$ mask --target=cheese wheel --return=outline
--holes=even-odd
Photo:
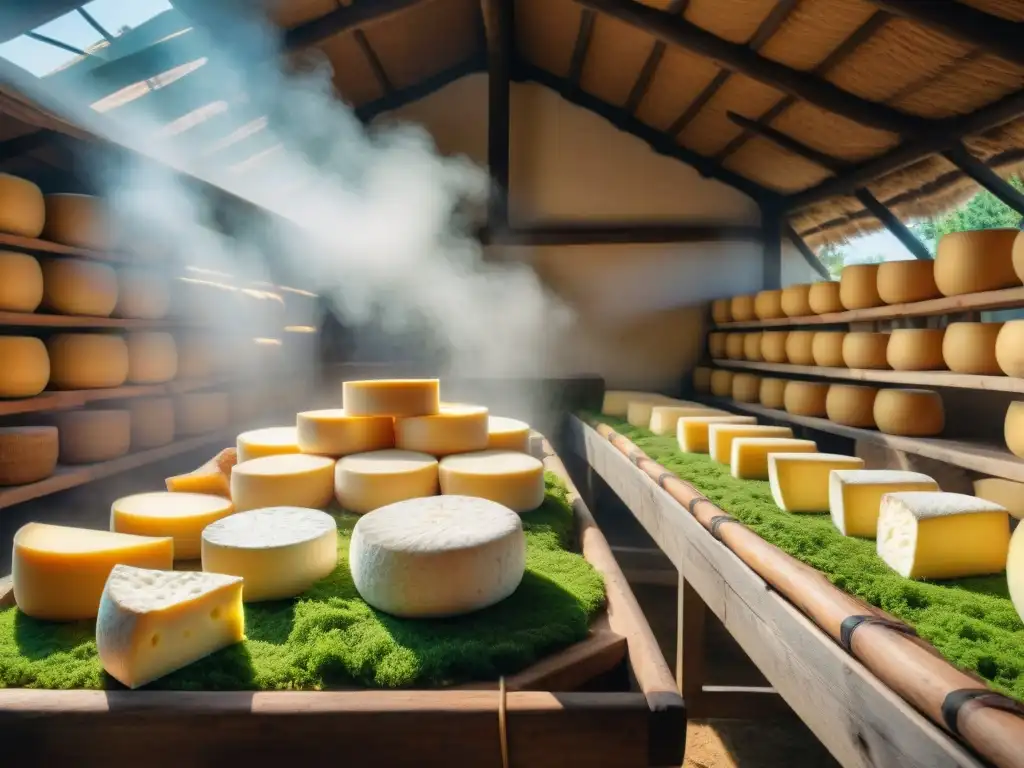
[[[0,360],[4,361],[0,368],[0,397],[9,398],[24,398],[33,397],[41,393],[49,381],[51,372],[49,356],[46,346],[42,341],[34,337],[14,336],[0,336]]]
[[[183,436],[200,435],[227,427],[230,412],[227,393],[218,391],[207,392],[190,392],[178,396],[175,401],[175,418],[176,432]]]
[[[729,299],[715,299],[711,304],[712,319],[717,324],[728,323],[732,320],[730,305],[731,303]]]
[[[819,417],[827,416],[826,403],[829,385],[821,382],[789,381],[786,385],[784,393],[784,407],[787,412],[796,415]]]
[[[326,457],[301,454],[284,454],[267,456],[237,463],[232,470],[230,478],[231,497],[238,512],[267,507],[290,506],[317,509],[325,508],[334,496],[334,460]]]
[[[889,333],[852,331],[847,333],[843,340],[842,355],[846,367],[853,369],[886,369],[890,367],[887,358],[889,339]]]
[[[784,409],[784,394],[786,385],[788,381],[784,379],[770,378],[762,378],[759,391],[759,401],[762,406],[773,409]]]
[[[134,384],[153,384],[166,382],[174,379],[177,373],[178,361],[176,342],[172,334],[165,332],[138,331],[127,334],[126,339],[129,363],[127,377],[127,381]]]
[[[782,299],[783,291],[778,289],[762,291],[756,294],[754,308],[757,319],[774,319],[781,318],[785,316],[782,306]]]
[[[31,181],[0,172],[0,232],[32,238],[38,238],[43,231],[45,220],[45,203],[41,189]]]
[[[730,305],[730,313],[733,321],[738,322],[748,322],[756,319],[755,304],[755,297],[751,295],[732,297]]]
[[[501,504],[518,513],[529,512],[539,507],[544,501],[545,489],[543,464],[539,459],[522,453],[503,451],[482,451],[450,456],[441,459],[438,470],[441,493],[445,495],[464,496],[483,498]]]
[[[946,327],[943,339],[942,353],[946,366],[952,371],[959,373],[981,375],[1002,375],[1003,372],[999,365],[996,354],[996,345],[1003,323],[955,322]]]
[[[334,486],[335,497],[342,508],[355,514],[363,515],[385,506],[408,499],[435,495],[439,492],[438,465],[436,458],[425,453],[388,449],[346,456],[338,460],[335,471]]]
[[[812,342],[812,354],[814,365],[822,367],[844,367],[843,348],[843,342],[847,333],[840,331],[820,331],[815,333]]]
[[[814,365],[813,346],[813,341],[816,334],[814,331],[797,330],[788,333],[785,347],[787,362],[794,365],[810,366]]]
[[[368,380],[343,382],[343,406],[347,413],[356,416],[383,416],[406,417],[438,414],[440,410],[439,379],[396,379],[394,380]]]
[[[30,313],[35,311],[42,301],[44,290],[42,269],[37,259],[30,255],[8,251],[0,251],[0,311]],[[0,190],[0,206],[2,206],[2,190]]]
[[[111,246],[110,225],[101,199],[90,195],[61,193],[45,195],[45,223],[42,238],[58,243],[93,250],[108,250]]]
[[[1024,483],[1001,478],[987,477],[978,479],[973,482],[974,496],[996,503],[1005,508],[1011,516],[1019,520],[1024,519]]]
[[[781,306],[783,313],[788,317],[803,317],[814,314],[809,301],[811,284],[799,284],[787,287],[782,291]]]
[[[58,459],[59,445],[57,428],[50,426],[29,426],[27,427],[0,427],[0,486],[9,486],[29,484],[45,479],[54,473]]]
[[[296,419],[296,433],[298,448],[303,453],[323,455],[336,458],[347,455],[394,448],[394,419],[386,416],[351,416],[342,409],[328,409],[298,413]]]
[[[878,266],[877,277],[877,292],[883,303],[890,305],[917,302],[937,298],[941,296],[934,279],[934,261],[913,259],[884,262]]]
[[[726,336],[726,358],[732,360],[742,360],[744,357],[745,337],[748,335],[744,333],[731,333]]]
[[[488,437],[487,450],[496,450],[529,452],[531,429],[529,424],[523,421],[511,418],[490,415],[488,419]]]
[[[349,551],[349,561],[353,582],[359,594],[369,605],[385,613],[404,618],[440,618],[466,614],[498,603],[516,592],[525,572],[526,544],[521,518],[512,511],[488,500],[458,496],[443,496],[398,502],[361,518],[353,528]]]
[[[934,265],[934,279],[939,290],[945,297],[1000,289],[1020,285],[1022,281],[1014,271],[1013,254],[1014,242],[1019,230],[1006,228],[957,232],[946,234],[939,240]]]
[[[710,383],[711,395],[718,397],[731,397],[732,391],[732,384],[733,372],[725,370],[716,369],[712,371]]]
[[[786,351],[789,331],[764,331],[761,335],[761,357],[765,362],[776,363],[786,363],[788,360]]]
[[[1024,235],[1018,233],[1014,240],[1012,251],[1012,261],[1014,269],[1019,281],[1024,282]]]
[[[809,291],[808,302],[813,312],[818,315],[829,314],[841,312],[845,309],[841,300],[840,291],[841,284],[837,281],[825,281],[812,284]]]
[[[170,289],[165,279],[156,272],[135,268],[123,267],[117,270],[118,281],[117,302],[114,309],[114,314],[123,318],[152,319],[164,319],[170,310]]]
[[[995,347],[995,355],[998,365],[1002,372],[1009,376],[1024,378],[1024,320],[1011,320],[1004,323],[997,336]]]
[[[216,345],[212,340],[197,333],[193,332],[180,335],[177,340],[178,367],[176,376],[180,379],[192,380],[209,378],[217,373],[219,367],[217,362],[218,350]]]
[[[945,424],[943,402],[939,394],[931,390],[913,389],[882,389],[876,395],[873,414],[878,430],[887,434],[917,437],[928,437],[938,435],[943,431]]]
[[[131,446],[131,433],[130,412],[126,410],[77,410],[54,414],[59,438],[59,461],[63,464],[87,464],[112,460],[128,454]]]
[[[745,360],[758,362],[763,360],[761,350],[762,338],[763,334],[759,331],[745,334],[743,346],[743,357]]]
[[[244,432],[238,435],[236,441],[236,449],[237,461],[241,462],[268,456],[299,453],[296,427],[285,426],[263,428]]]
[[[698,367],[694,369],[692,381],[695,392],[705,394],[710,393],[711,389],[711,383],[712,369],[707,367]]]
[[[890,367],[899,371],[917,371],[940,370],[946,368],[943,354],[943,345],[944,329],[894,329],[890,334],[887,350],[887,361]]]
[[[446,403],[441,405],[439,414],[395,419],[395,448],[438,456],[484,450],[488,447],[488,409],[482,406]]]
[[[115,270],[108,265],[81,259],[50,258],[43,261],[42,266],[44,289],[42,306],[52,312],[69,315],[109,317],[117,304],[118,294],[118,282]]]
[[[874,405],[878,389],[873,387],[856,385],[832,384],[829,388],[826,400],[826,414],[828,419],[835,423],[851,427],[875,429],[874,410]]]
[[[880,306],[883,302],[878,292],[877,279],[880,264],[855,264],[846,266],[841,270],[840,281],[840,301],[846,310],[853,310]]]
[[[723,332],[713,332],[708,335],[708,355],[714,359],[723,359],[726,355],[726,338],[727,334]]]
[[[175,418],[173,400],[167,396],[158,398],[139,398],[126,401],[125,407],[129,411],[131,428],[131,450],[140,450],[154,448],[169,444],[175,439]]]
[[[732,382],[732,398],[738,402],[755,403],[759,401],[760,387],[761,377],[754,374],[748,373],[738,373],[734,375]]]
[[[110,531],[141,536],[168,537],[174,539],[174,560],[197,560],[201,554],[201,533],[206,526],[234,512],[231,501],[221,496],[204,494],[159,491],[132,495],[116,499],[111,506]]]
[[[127,379],[129,371],[129,351],[125,340],[122,336],[102,333],[69,333],[52,335],[47,342],[50,365],[50,384],[56,389],[71,390],[113,388],[123,385]]]
[[[1004,439],[1008,449],[1016,456],[1024,458],[1024,401],[1016,401],[1009,404],[1004,423]]]

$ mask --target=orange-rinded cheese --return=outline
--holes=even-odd
[[[799,284],[784,288],[782,292],[781,305],[783,313],[788,317],[803,317],[814,314],[809,301],[811,284]]]
[[[726,355],[726,338],[727,334],[723,332],[713,332],[708,335],[708,353],[711,358],[716,359],[723,359]]]
[[[852,331],[847,333],[843,340],[842,355],[846,367],[853,369],[888,369],[887,353],[889,340],[889,333]]]
[[[812,284],[809,293],[808,302],[814,313],[820,315],[841,312],[845,309],[841,300],[840,293],[841,284],[837,281],[824,281]]]
[[[380,415],[392,416],[396,418],[437,414],[440,410],[439,387],[439,379],[396,379],[392,380],[355,380],[343,382],[343,406],[346,412],[355,415],[369,416]]]
[[[765,290],[756,294],[754,307],[755,313],[758,319],[775,319],[785,317],[782,306],[782,290],[776,289],[774,290]]]
[[[42,301],[44,289],[42,269],[37,259],[30,255],[8,251],[0,251],[0,311],[31,313],[35,311]],[[2,191],[0,191],[0,201],[2,201]]]
[[[37,396],[45,388],[50,378],[51,369],[47,348],[41,340],[35,337],[15,336],[0,336],[0,359],[4,363],[0,367],[0,397],[9,398],[24,398]]]
[[[58,431],[59,445],[59,461],[63,464],[86,464],[112,460],[127,454],[131,446],[131,435],[130,412],[126,410],[76,410],[57,413],[54,417]]]
[[[175,416],[176,432],[183,436],[189,436],[202,434],[225,428],[227,425],[230,411],[227,393],[218,391],[190,392],[178,396],[175,401]]]
[[[177,492],[211,494],[218,495],[230,498],[230,476],[233,468],[237,463],[237,452],[235,447],[229,447],[222,450],[214,457],[192,472],[167,478],[165,482],[168,491]]]
[[[753,403],[758,402],[760,389],[760,377],[754,374],[748,373],[738,373],[734,375],[732,383],[732,398],[737,401],[742,402]]]
[[[934,279],[934,263],[930,260],[909,260],[890,261],[879,265],[877,275],[877,291],[882,301],[889,305],[922,301],[939,297],[940,293]]]
[[[90,195],[61,193],[44,195],[46,218],[42,238],[59,243],[94,250],[108,250],[111,246],[110,226],[102,199]]]
[[[400,450],[424,453],[438,457],[487,449],[489,415],[487,407],[477,405],[450,403],[442,403],[440,411],[434,415],[395,418],[395,447]]]
[[[104,317],[109,317],[118,302],[118,282],[115,270],[108,265],[82,259],[64,258],[47,258],[42,264],[44,291],[42,305],[47,309],[59,314]]]
[[[873,387],[856,385],[831,384],[826,399],[826,414],[829,420],[835,423],[847,426],[862,428],[875,428],[874,411],[874,405],[878,389]]]
[[[175,433],[175,418],[172,398],[167,397],[139,398],[126,401],[125,407],[130,412],[131,432],[131,446],[133,450],[138,450],[154,448],[172,443]]]
[[[1024,320],[1012,320],[1003,324],[998,334],[995,347],[995,355],[999,367],[1006,375],[1020,378],[1024,377]]]
[[[756,319],[755,304],[755,297],[752,295],[732,297],[730,305],[730,313],[733,321],[740,322],[746,322]]]
[[[943,354],[943,343],[944,329],[894,329],[890,335],[887,351],[887,363],[896,371],[917,371],[940,370],[946,368]]]
[[[767,408],[778,409],[784,409],[784,393],[788,380],[784,379],[770,378],[762,378],[759,391],[759,401],[761,405]]]
[[[1000,289],[1020,285],[1022,281],[1014,271],[1013,256],[1014,241],[1018,234],[1018,229],[998,229],[965,231],[946,234],[939,240],[934,265],[934,274],[936,285],[943,295],[950,296]]]
[[[887,434],[917,437],[928,437],[940,434],[945,426],[943,402],[940,395],[934,391],[918,389],[882,389],[876,395],[873,414],[878,430]]]
[[[726,370],[717,369],[712,371],[710,383],[711,394],[717,397],[731,397],[732,391],[732,384],[733,372]]]
[[[751,332],[744,335],[744,341],[743,358],[749,361],[759,362],[763,359],[761,351],[762,333],[758,332]]]
[[[342,409],[327,409],[323,410],[299,412],[296,417],[298,446],[301,452],[338,458],[347,455],[394,448],[395,442],[394,418],[384,416],[351,416]]]
[[[995,322],[955,322],[946,326],[942,348],[942,354],[946,365],[950,370],[958,373],[982,375],[1001,375],[1003,372],[998,363],[996,352],[997,339],[1004,323]]]
[[[843,367],[844,363],[843,354],[843,342],[847,333],[842,331],[819,331],[814,334],[812,345],[812,354],[814,365],[822,367]]]
[[[880,264],[855,264],[846,266],[841,270],[840,283],[840,301],[845,309],[852,310],[868,308],[878,306],[883,303],[877,289],[877,277]]]
[[[55,470],[58,458],[59,445],[57,428],[50,426],[33,426],[23,427],[0,427],[0,486],[22,485],[39,481],[51,476]]]
[[[695,367],[693,374],[693,385],[695,392],[703,394],[710,393],[711,389],[711,383],[712,369],[705,367]]]
[[[162,319],[168,314],[170,307],[170,289],[166,279],[156,272],[137,268],[123,267],[117,271],[118,283],[117,302],[113,313],[119,317],[143,319]]]
[[[731,333],[726,336],[726,358],[732,360],[742,360],[744,356],[744,341],[747,334],[743,333]]]
[[[766,331],[761,334],[761,352],[762,358],[765,362],[776,363],[786,363],[788,360],[786,350],[789,333],[788,331]]]
[[[128,334],[126,338],[129,363],[127,381],[134,384],[153,384],[166,382],[174,379],[177,373],[178,359],[176,343],[172,334],[166,332],[146,331],[136,331]]]
[[[122,336],[102,333],[64,333],[51,336],[47,342],[50,365],[50,383],[54,388],[68,390],[111,388],[122,386],[127,379],[129,368],[129,356],[127,344]]]
[[[1004,423],[1004,438],[1008,449],[1016,456],[1024,458],[1024,401],[1016,401],[1009,404]]]
[[[0,232],[8,233],[33,238],[39,237],[43,230],[45,219],[45,206],[43,194],[35,183],[3,172],[0,176]]]
[[[712,302],[711,306],[712,318],[714,322],[718,324],[730,322],[732,318],[730,306],[731,303],[729,299],[717,299]]]
[[[1012,261],[1014,269],[1019,281],[1024,282],[1024,235],[1018,233],[1014,240],[1012,251]]]
[[[798,381],[793,380],[787,383],[784,394],[784,409],[791,414],[816,417],[826,417],[826,403],[829,386],[827,383]]]
[[[787,360],[790,364],[808,366],[814,365],[813,348],[814,331],[799,330],[788,332],[785,349]]]

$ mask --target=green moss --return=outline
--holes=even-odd
[[[333,573],[298,599],[245,606],[247,641],[212,655],[152,684],[150,688],[188,690],[242,690],[319,689],[352,685],[383,688],[434,687],[488,679],[517,672],[540,657],[585,638],[590,620],[604,605],[603,578],[581,556],[566,549],[573,542],[574,520],[564,484],[548,473],[546,502],[537,510],[522,516],[527,540],[527,569],[521,585],[511,597],[492,607],[464,617],[444,620],[401,620],[373,610],[357,595],[348,568],[349,537],[357,516],[339,512],[339,565]],[[61,624],[32,620],[13,608],[0,611],[0,687],[69,688],[116,688],[120,685],[104,674],[96,655],[94,621]]]
[[[932,582],[906,580],[891,570],[876,554],[874,541],[844,537],[832,524],[829,515],[789,514],[776,507],[767,482],[736,480],[725,467],[703,454],[681,453],[674,437],[659,437],[613,418],[582,413],[583,418],[599,420],[629,439],[658,463],[700,489],[713,503],[741,520],[764,539],[826,575],[836,586],[908,622],[951,663],[988,681],[993,688],[1024,701],[1024,626],[1008,597],[1005,575]]]

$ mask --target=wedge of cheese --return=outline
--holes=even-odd
[[[712,459],[723,464],[728,464],[731,458],[733,440],[740,437],[772,437],[793,438],[793,433],[790,427],[737,423],[709,423],[708,428],[708,450]]]
[[[974,495],[1005,507],[1010,515],[1019,520],[1024,520],[1024,483],[1001,478],[988,477],[975,480],[973,484]]]
[[[763,437],[742,437],[733,439],[730,458],[731,475],[737,479],[758,480],[768,480],[768,456],[774,453],[802,453],[817,452],[815,441],[791,438]]]
[[[643,399],[630,401],[627,406],[626,421],[632,426],[644,429],[649,428],[654,407],[661,405],[692,406],[696,404],[664,397],[660,400]]]
[[[619,418],[626,418],[629,402],[647,399],[662,402],[668,400],[666,396],[656,393],[643,392],[639,391],[609,390],[604,393],[602,408],[602,414]]]
[[[784,511],[796,513],[829,512],[830,473],[834,470],[863,469],[864,459],[837,454],[823,453],[773,453],[768,458],[768,477],[773,498],[777,506]]]
[[[681,417],[677,423],[677,440],[680,450],[687,453],[709,453],[709,426],[714,423],[731,424],[756,425],[756,418],[752,416],[727,415]]]
[[[885,494],[912,491],[940,491],[938,483],[927,475],[911,471],[854,469],[850,470],[835,470],[831,472],[829,484],[829,508],[832,520],[837,529],[846,536],[875,539],[879,514],[882,498]]]
[[[194,471],[184,474],[167,478],[165,482],[168,491],[175,492],[205,494],[211,494],[231,498],[230,481],[232,469],[237,463],[237,451],[235,447],[222,449],[216,456]]]
[[[698,405],[659,405],[652,408],[649,426],[650,431],[659,436],[675,434],[679,419],[692,416],[721,415],[730,415],[726,412]]]
[[[877,553],[895,571],[906,578],[947,579],[998,573],[1006,569],[1010,540],[1009,516],[1005,507],[987,500],[964,494],[937,492],[904,492],[884,495],[881,503],[877,532]]]

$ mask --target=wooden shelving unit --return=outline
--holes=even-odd
[[[124,263],[135,261],[127,254],[98,251],[74,247],[36,238],[31,238],[5,233],[0,233],[0,247],[12,248],[20,251],[65,256],[72,256],[100,261],[116,263]]]
[[[129,330],[142,330],[172,327],[202,327],[209,323],[172,316],[154,320],[110,317],[93,317],[69,315],[49,314],[41,312],[27,313],[0,311],[0,326],[19,328],[52,328],[56,329],[69,328],[80,329],[103,328],[113,328]]]

